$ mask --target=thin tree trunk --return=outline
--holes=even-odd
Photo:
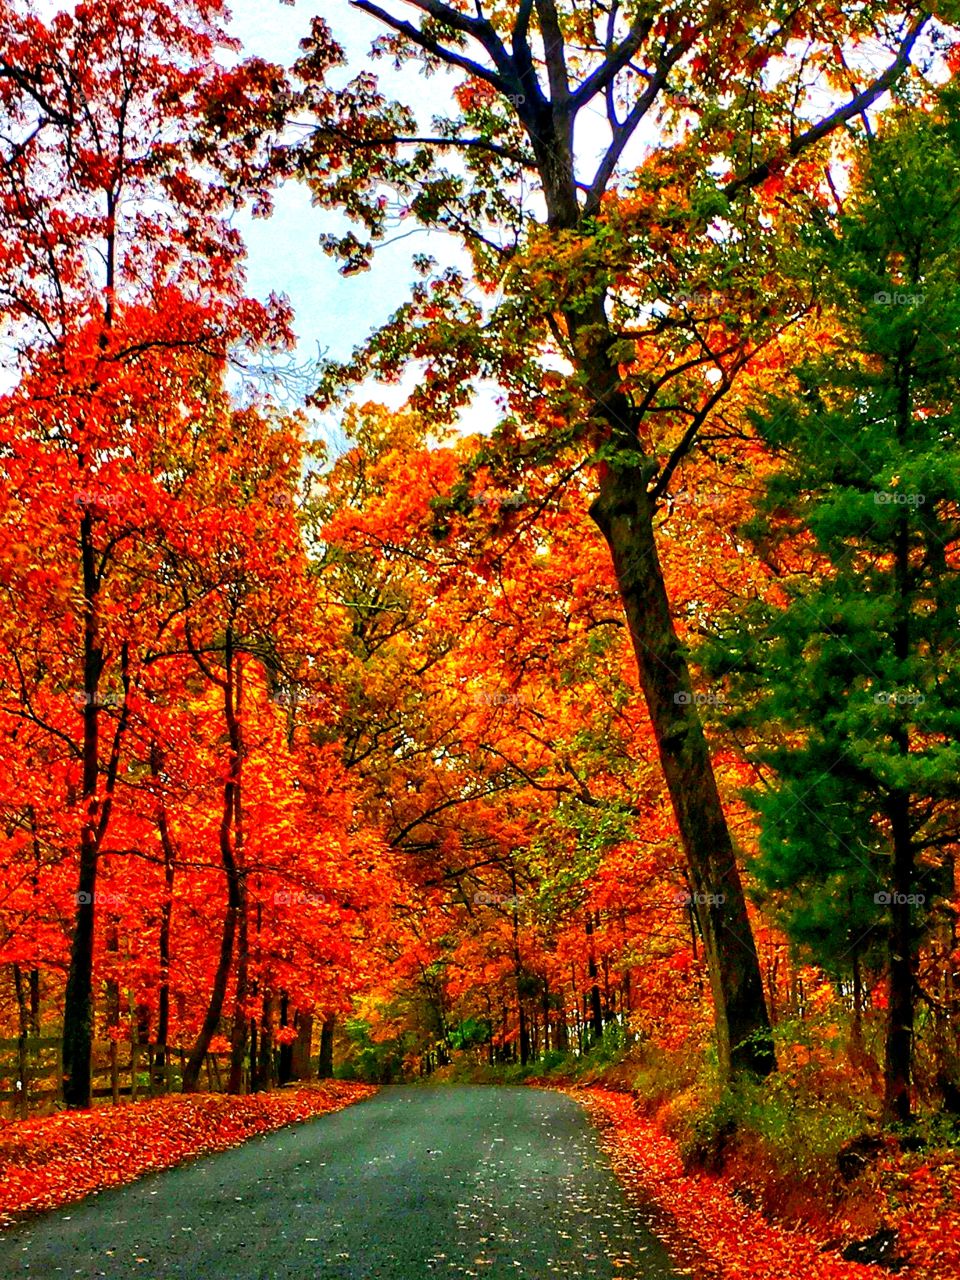
[[[81,794],[84,811],[81,831],[75,917],[65,998],[62,1053],[64,1101],[69,1108],[88,1108],[91,1102],[91,1070],[93,1023],[92,973],[94,936],[94,901],[97,867],[97,787],[99,776],[99,690],[104,661],[100,643],[97,602],[99,582],[96,568],[92,513],[88,506],[81,517],[80,531],[83,597],[83,725]]]
[[[111,1100],[114,1106],[119,1104],[120,1096],[119,1046],[117,1037],[120,1027],[120,989],[116,972],[106,980],[106,1016],[108,1040],[108,1058],[110,1074]],[[114,966],[119,955],[119,934],[116,916],[110,915],[106,931],[105,949],[108,955],[113,958]]]
[[[218,1028],[226,995],[241,894],[241,879],[234,853],[235,792],[239,785],[241,762],[240,728],[234,704],[232,629],[228,628],[225,641],[225,678],[223,682],[223,702],[230,747],[229,771],[224,785],[219,837],[221,860],[227,883],[227,902],[222,930],[219,958],[205,1018],[183,1072],[183,1092],[192,1092],[197,1089],[199,1077],[212,1038]]]
[[[601,1042],[603,1035],[603,1019],[600,989],[596,980],[598,975],[593,938],[594,932],[594,919],[588,910],[586,920],[586,934],[588,941],[588,976],[591,981],[589,993],[590,1019],[593,1043]]]
[[[274,1048],[273,1021],[275,1001],[273,997],[265,994],[263,998],[259,1048],[257,1056],[256,1073],[256,1091],[269,1091],[274,1083]]]
[[[294,1042],[283,1041],[280,1046],[278,1058],[278,1085],[283,1086],[294,1078]],[[280,996],[279,1013],[279,1021],[281,1029],[286,1028],[289,1024],[289,998],[287,992],[282,991]],[[300,1037],[300,1028],[295,1014],[294,1020],[298,1030],[298,1042]]]
[[[90,1107],[93,1027],[93,963],[96,877],[99,848],[107,829],[121,741],[127,719],[127,643],[122,646],[122,671],[124,700],[114,741],[102,802],[97,797],[100,769],[99,734],[99,692],[105,661],[100,634],[99,599],[103,561],[98,568],[92,509],[86,505],[80,520],[81,577],[83,597],[83,715],[81,800],[84,807],[80,841],[76,910],[64,1004],[64,1019],[61,1051],[63,1099],[68,1108],[83,1109]],[[107,225],[104,249],[105,280],[104,329],[112,326],[116,263],[116,193],[111,187],[106,191]],[[77,458],[81,472],[87,464],[83,448]],[[106,348],[106,332],[98,338],[101,349]]]
[[[231,1038],[231,1059],[228,1088],[230,1094],[240,1094],[243,1089],[243,1064],[247,1046],[249,1019],[246,1007],[249,996],[249,894],[243,862],[242,770],[243,746],[241,734],[242,686],[242,666],[238,656],[236,667],[234,717],[237,728],[237,769],[234,793],[234,852],[238,878],[237,939],[236,967],[237,971],[233,1022]],[[251,1088],[253,1083],[253,1072],[251,1072]]]
[[[910,1092],[914,1011],[913,936],[910,898],[913,893],[915,861],[911,830],[910,797],[905,790],[894,790],[890,796],[888,810],[893,848],[892,902],[889,941],[889,997],[884,1069],[884,1117],[889,1122],[908,1123],[911,1116]],[[904,664],[910,656],[910,556],[908,515],[904,510],[899,514],[894,557],[894,573],[897,615],[893,638],[895,656]],[[900,443],[906,445],[911,423],[911,399],[909,355],[901,365],[898,393],[897,436]],[[899,755],[906,758],[911,748],[907,724],[899,723],[891,734]]]
[[[22,1120],[28,1119],[29,1109],[29,1068],[27,1046],[30,1024],[26,993],[22,970],[15,962],[12,967],[18,1015],[17,1060],[18,1093],[17,1100],[18,1117]]]
[[[855,940],[852,949],[852,997],[853,1005],[849,1055],[852,1063],[858,1067],[862,1064],[864,1056],[863,1023],[863,986],[859,944]]]
[[[35,950],[34,959],[39,955],[39,945],[37,937],[37,923],[39,916],[39,874],[42,861],[40,839],[35,808],[31,803],[27,808],[30,825],[33,860],[33,866],[30,877],[31,889],[31,909],[33,913]],[[31,1034],[40,1037],[40,1005],[41,1001],[40,982],[40,970],[34,965],[29,972],[29,1002]]]
[[[175,876],[175,851],[169,827],[163,783],[163,752],[157,740],[151,743],[150,759],[152,779],[158,790],[156,820],[163,858],[164,880],[164,896],[162,900],[158,946],[159,960],[159,981],[156,1043],[157,1047],[154,1062],[156,1073],[155,1082],[166,1087],[167,1048],[170,1030],[170,949],[173,896]]]
[[[914,984],[912,954],[913,943],[910,898],[913,891],[913,850],[910,836],[907,798],[903,796],[895,798],[891,820],[893,829],[894,863],[892,882],[893,898],[891,909],[888,1014],[884,1069],[884,1114],[888,1122],[908,1123],[911,1116],[910,1092],[913,1025]]]

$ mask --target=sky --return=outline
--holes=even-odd
[[[415,276],[410,257],[417,252],[429,252],[440,261],[452,261],[453,247],[446,236],[419,231],[396,243],[378,249],[372,270],[346,278],[339,275],[335,261],[320,250],[319,235],[335,229],[334,214],[311,207],[309,192],[297,183],[287,182],[276,194],[274,214],[268,219],[241,218],[239,225],[249,249],[248,274],[250,292],[261,298],[272,292],[286,293],[294,307],[299,361],[314,359],[320,354],[342,359],[405,300]],[[308,31],[312,17],[318,13],[326,19],[346,51],[350,70],[359,69],[374,38],[383,31],[378,23],[350,7],[347,0],[298,0],[293,6],[278,0],[233,0],[231,30],[243,42],[245,55],[257,55],[288,66],[298,56],[298,42]],[[404,399],[403,387],[371,386],[362,389],[360,399],[373,398],[396,407]],[[467,417],[470,426],[482,427],[493,411],[488,398]],[[337,437],[336,414],[317,420],[317,430],[334,441]],[[378,61],[375,73],[388,84],[392,77],[390,65]],[[431,98],[444,93],[442,77],[430,81]],[[443,109],[442,95],[430,108]],[[408,96],[411,82],[404,76]]]

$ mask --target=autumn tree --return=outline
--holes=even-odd
[[[636,695],[635,674],[611,568],[599,542],[585,543],[590,521],[571,478],[544,468],[510,491],[480,466],[464,490],[463,471],[484,442],[478,437],[429,440],[422,418],[368,404],[348,414],[349,447],[317,482],[317,571],[352,619],[345,714],[335,727],[371,823],[378,823],[403,861],[411,890],[397,906],[392,983],[382,983],[384,1026],[393,1026],[396,985],[418,995],[410,1007],[428,1061],[453,1051],[466,1027],[486,1026],[491,1054],[517,1053],[523,1062],[582,1035],[581,1000],[589,1003],[593,1038],[615,1023],[626,1027],[633,1010],[627,956],[647,955],[644,930],[666,955],[690,951],[691,937],[672,817],[656,786],[655,743]],[[439,543],[433,533],[439,519],[448,533]]]
[[[424,277],[400,311],[346,366],[329,368],[321,399],[355,376],[393,376],[411,360],[423,366],[413,405],[447,420],[469,399],[478,373],[504,386],[510,406],[486,456],[508,477],[571,449],[596,477],[590,510],[609,547],[693,887],[710,970],[723,1073],[771,1070],[773,1054],[757,958],[734,851],[660,565],[654,521],[681,461],[738,375],[805,306],[804,289],[774,298],[771,220],[782,191],[797,207],[820,200],[824,140],[864,116],[905,73],[930,16],[913,5],[893,14],[883,5],[798,6],[787,15],[769,4],[644,7],[533,0],[471,10],[439,0],[412,0],[411,13],[368,0],[353,5],[386,28],[373,52],[430,73],[445,67],[464,76],[454,93],[456,115],[421,126],[412,107],[387,103],[366,71],[335,92],[330,84],[343,55],[323,20],[316,20],[299,64],[300,114],[316,121],[308,139],[291,150],[292,168],[307,177],[319,203],[345,209],[362,231],[325,238],[350,271],[367,266],[373,246],[407,216],[457,235],[470,254],[479,300],[460,271],[418,259]],[[812,82],[832,92],[834,107],[818,111]]]
[[[227,71],[217,59],[226,43],[219,0],[202,0],[175,11],[163,3],[130,4],[118,2],[57,13],[47,23],[20,2],[0,6],[0,106],[4,119],[0,253],[2,324],[23,380],[4,405],[10,463],[36,479],[46,467],[63,499],[63,535],[77,550],[57,557],[70,625],[64,632],[77,658],[68,683],[80,700],[80,725],[66,731],[81,772],[68,791],[82,815],[79,825],[76,909],[65,1004],[63,1050],[65,1099],[71,1107],[89,1104],[93,950],[97,862],[108,828],[129,717],[126,701],[137,660],[114,569],[120,556],[151,523],[137,518],[152,480],[141,468],[161,396],[174,410],[185,370],[181,362],[197,352],[223,360],[235,345],[283,339],[285,314],[244,300],[237,268],[243,245],[228,223],[252,150],[240,140],[218,149],[217,110],[225,97],[254,111],[266,72],[260,64]],[[204,164],[213,155],[231,171],[229,185]],[[45,603],[32,587],[22,602],[31,615]],[[15,715],[31,717],[27,686]]]

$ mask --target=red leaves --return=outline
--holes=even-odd
[[[739,1280],[857,1280],[881,1274],[876,1268],[845,1261],[822,1242],[864,1236],[863,1222],[881,1223],[897,1233],[896,1253],[907,1260],[901,1274],[911,1280],[940,1280],[960,1274],[960,1179],[951,1151],[884,1157],[873,1182],[860,1192],[850,1215],[862,1223],[858,1229],[845,1222],[843,1204],[831,1214],[825,1206],[822,1217],[793,1231],[744,1206],[735,1196],[734,1184],[728,1177],[683,1172],[677,1144],[653,1121],[640,1115],[628,1094],[592,1089],[571,1091],[600,1127],[607,1152],[629,1194],[636,1195],[644,1207],[655,1206],[657,1223],[665,1225],[670,1248],[699,1277],[734,1277]]]
[[[252,1136],[344,1107],[373,1093],[369,1086],[343,1082],[328,1082],[278,1094],[259,1094],[242,1097],[214,1095],[176,1096],[98,1111],[60,1114],[0,1130],[0,1227],[18,1213],[60,1206],[111,1186],[125,1184],[149,1172],[168,1168],[186,1159],[235,1146]]]
[[[822,1243],[810,1231],[794,1232],[774,1224],[734,1199],[722,1178],[705,1174],[684,1174],[676,1143],[652,1122],[638,1114],[630,1095],[592,1089],[572,1091],[601,1127],[604,1145],[617,1173],[629,1193],[646,1206],[652,1205],[666,1217],[668,1243],[694,1275],[715,1280],[722,1276],[744,1280],[864,1280],[877,1274],[875,1269],[842,1260],[838,1255],[822,1251]]]

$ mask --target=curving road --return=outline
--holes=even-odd
[[[21,1224],[0,1235],[0,1277],[69,1277],[153,1280],[426,1280],[432,1277],[486,1277],[490,1280],[663,1280],[674,1275],[662,1246],[633,1215],[581,1109],[565,1095],[525,1088],[396,1087],[342,1111],[250,1141],[241,1147],[159,1174]]]

